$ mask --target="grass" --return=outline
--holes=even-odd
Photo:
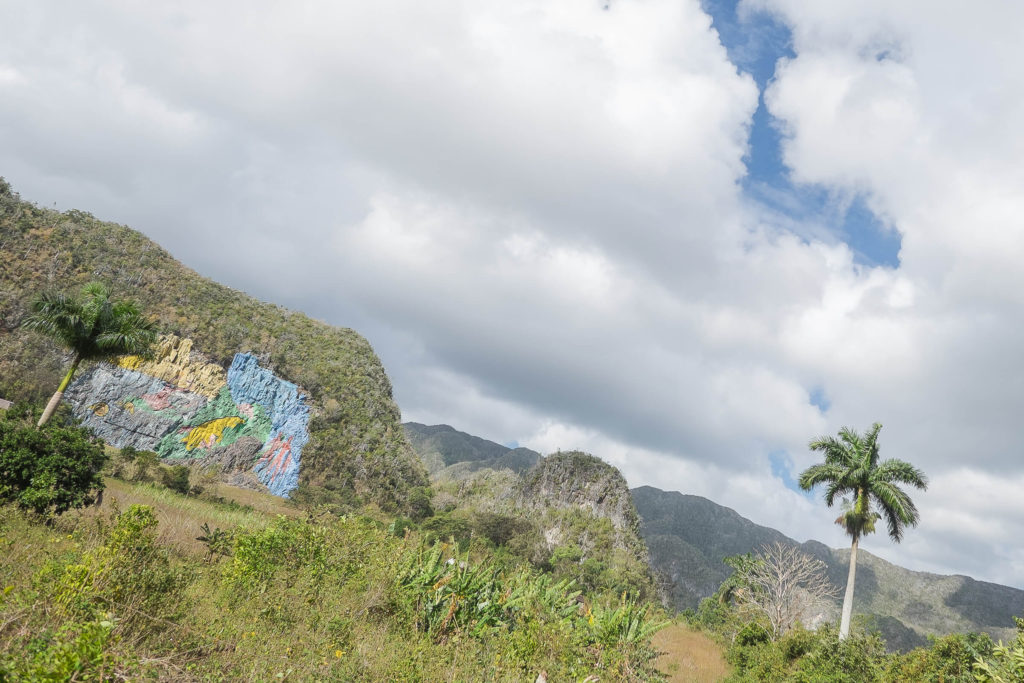
[[[212,528],[232,529],[239,528],[255,529],[266,527],[278,514],[293,517],[301,514],[300,510],[283,499],[269,494],[221,484],[207,488],[208,497],[182,496],[154,483],[134,483],[108,477],[102,505],[68,513],[60,520],[60,527],[67,529],[78,528],[91,522],[106,518],[116,510],[124,510],[133,504],[152,506],[159,522],[157,542],[179,553],[192,556],[206,553],[206,546],[197,540],[200,526],[205,523]],[[221,498],[226,502],[218,502],[213,496]]]
[[[706,635],[679,622],[672,624],[658,632],[653,638],[653,644],[662,654],[657,661],[658,668],[667,675],[667,680],[671,683],[707,683],[723,680],[730,672],[730,668],[726,662],[721,647]]]
[[[461,553],[451,545],[424,546],[421,531],[398,536],[372,514],[308,515],[283,500],[232,487],[215,489],[227,502],[182,496],[156,485],[108,479],[103,506],[65,514],[49,523],[5,506],[0,511],[0,680],[115,680],[232,681],[236,680],[453,681],[532,681],[544,669],[551,680],[649,680],[654,674],[646,632],[659,618],[645,617],[646,609],[618,608],[618,596],[591,596],[578,605],[570,588],[560,587],[532,569],[505,565],[483,545]],[[231,557],[208,556],[206,546],[195,539],[203,525],[235,530]],[[504,621],[482,621],[491,612]]]

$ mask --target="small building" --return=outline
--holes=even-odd
[[[13,402],[2,398],[0,398],[0,410],[6,410],[10,408],[13,404]]]

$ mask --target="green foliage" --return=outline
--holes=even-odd
[[[421,523],[421,529],[426,532],[428,541],[455,541],[463,550],[467,547],[472,535],[472,525],[464,513],[456,512],[437,515]]]
[[[116,513],[105,544],[83,554],[80,561],[63,566],[63,571],[44,571],[38,576],[39,586],[48,586],[61,613],[74,620],[90,621],[111,613],[123,614],[117,631],[132,630],[142,622],[150,631],[159,630],[160,622],[178,609],[177,599],[188,578],[171,565],[168,553],[156,543],[157,520],[151,507],[133,504],[123,513]]]
[[[927,490],[927,478],[922,471],[901,460],[891,459],[880,461],[878,437],[882,424],[876,423],[863,435],[847,427],[840,430],[838,439],[830,436],[818,437],[810,442],[810,449],[824,453],[824,462],[810,467],[800,474],[799,483],[802,489],[809,490],[820,484],[825,486],[825,502],[830,508],[839,496],[849,495],[850,499],[843,513],[836,521],[856,541],[861,535],[873,532],[875,521],[882,519],[886,521],[890,537],[896,542],[900,541],[906,526],[916,526],[919,520],[917,508],[909,496],[899,485],[908,485],[923,490]],[[872,503],[876,504],[881,514],[872,510]]]
[[[975,679],[973,672],[974,661],[992,655],[994,645],[990,637],[984,634],[971,633],[967,634],[954,634],[938,638],[932,637],[928,648],[917,648],[905,654],[893,656],[887,676],[888,680],[911,681],[920,681],[924,683],[973,683]]]
[[[974,668],[975,676],[978,683],[1024,683],[1024,619],[1015,617],[1017,636],[1013,642],[1005,645],[1001,642],[992,648],[991,654],[979,654],[975,657]]]
[[[124,674],[134,668],[133,663],[121,661],[111,650],[114,625],[109,619],[63,625],[51,636],[40,638],[23,658],[9,655],[0,660],[0,680],[21,681],[25,683],[40,683],[58,681],[107,681],[124,680]]]
[[[217,528],[211,529],[208,522],[204,522],[200,528],[202,534],[195,539],[206,545],[207,549],[206,560],[209,562],[214,556],[219,555],[227,557],[231,555],[234,541],[232,532]]]
[[[254,592],[261,593],[266,591],[275,575],[282,570],[299,570],[310,575],[321,575],[326,569],[325,527],[307,524],[300,521],[278,516],[274,523],[264,529],[239,534],[235,540],[232,560],[225,572],[225,581],[241,597],[247,597]]]
[[[92,437],[89,431],[81,428],[52,425],[45,430],[38,430],[15,419],[1,419],[0,424],[0,502],[11,502],[40,514],[55,514],[94,503],[96,492],[104,488],[100,472],[107,460],[101,442]]]
[[[475,534],[488,540],[497,547],[505,546],[515,537],[529,534],[533,528],[530,522],[520,517],[485,511],[475,514],[472,523],[472,527]]]
[[[145,450],[147,451],[136,451],[133,461],[135,466],[134,481],[152,481],[152,472],[158,468],[160,464],[160,459],[158,454],[153,451]]]
[[[431,504],[431,491],[429,487],[423,486],[418,486],[410,489],[408,504],[407,508],[411,516],[414,521],[421,521],[434,515],[434,511]]]
[[[244,516],[244,525],[224,530],[217,505],[195,497],[184,498],[156,485],[116,483],[117,494],[153,500],[160,510],[135,505],[109,519],[64,516],[53,526],[43,526],[12,508],[0,508],[0,547],[12,560],[0,567],[0,625],[0,679],[101,680],[535,680],[542,669],[552,681],[608,680],[625,681],[657,680],[650,637],[658,625],[654,606],[632,597],[583,597],[572,582],[543,573],[482,541],[465,552],[448,543],[428,544],[407,518],[390,525],[377,518],[316,513],[300,518]],[[203,531],[197,548],[192,533],[174,553],[158,537],[157,514],[176,533],[186,511],[192,521],[185,527]],[[216,552],[230,542],[230,559],[220,563],[207,562]],[[107,622],[106,632],[91,626]]]
[[[102,359],[125,354],[146,355],[155,341],[157,334],[154,322],[144,317],[134,301],[112,301],[109,288],[101,282],[93,281],[83,286],[78,299],[59,292],[47,291],[36,297],[30,307],[31,313],[21,321],[24,328],[46,335],[74,354],[76,359],[87,360]]]
[[[160,474],[162,484],[173,491],[185,495],[189,494],[190,488],[189,478],[190,476],[190,467],[183,465],[176,465],[168,467],[162,468]]]

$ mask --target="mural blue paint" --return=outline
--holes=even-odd
[[[190,358],[191,341],[174,338],[161,344],[156,360],[113,365],[99,364],[79,376],[65,394],[76,417],[114,447],[132,446],[142,450],[153,450],[165,460],[199,460],[239,464],[236,457],[218,459],[221,454],[230,455],[226,449],[243,437],[259,451],[247,450],[241,466],[252,471],[271,493],[285,497],[298,485],[302,449],[308,442],[309,405],[297,386],[260,367],[255,357],[247,353],[236,354],[225,378],[223,369],[201,361],[181,360]]]

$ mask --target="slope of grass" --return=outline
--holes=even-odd
[[[466,552],[446,543],[426,544],[417,530],[402,531],[372,516],[302,512],[266,496],[235,490],[246,503],[209,501],[181,496],[154,485],[109,480],[103,507],[66,514],[48,524],[10,508],[0,508],[0,584],[0,680],[82,680],[155,679],[159,680],[532,681],[543,670],[550,680],[650,680],[656,678],[650,637],[657,621],[649,606],[616,596],[579,596],[573,587],[527,567],[508,564],[485,547],[470,546]],[[202,524],[230,535],[226,556],[206,553],[206,543],[197,540]]]

